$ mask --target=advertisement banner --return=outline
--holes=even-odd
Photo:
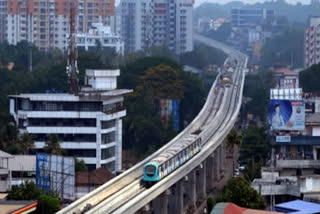
[[[297,130],[304,130],[305,128],[305,106],[304,101],[300,100],[271,100],[270,103],[270,124],[273,130],[288,130],[292,131]]]

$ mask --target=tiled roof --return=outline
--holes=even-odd
[[[76,175],[76,185],[79,186],[86,186],[89,184],[93,185],[92,184],[96,186],[101,185],[105,183],[115,177],[115,175],[114,175],[106,169],[102,168],[99,168],[95,170],[90,172],[77,172]]]
[[[281,68],[274,70],[273,73],[281,74],[285,75],[294,76],[299,76],[299,73],[298,73],[286,68]]]

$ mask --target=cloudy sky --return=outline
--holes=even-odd
[[[207,2],[222,3],[226,3],[234,0],[195,0],[195,7],[199,6],[202,3]],[[307,3],[311,2],[309,1],[311,0],[285,0],[288,2],[294,4],[298,2]],[[265,0],[242,0],[243,2],[248,3],[262,2]],[[116,0],[116,5],[118,5],[120,1],[121,0]]]

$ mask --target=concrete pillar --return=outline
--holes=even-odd
[[[214,153],[212,153],[207,159],[207,165],[206,163],[207,173],[207,178],[206,182],[207,186],[207,191],[210,192],[214,187],[214,179],[215,181],[214,172]]]
[[[171,187],[170,190],[171,190],[170,193],[172,193],[168,195],[168,214],[175,214],[176,212],[176,193],[175,189],[176,191],[175,185]]]
[[[196,191],[196,170],[192,170],[194,171],[191,171],[188,177],[189,177],[188,191],[188,195],[190,200],[189,202],[189,206],[192,212],[196,209],[196,198],[197,200]]]
[[[168,214],[168,192],[166,191],[160,195],[154,200],[153,200],[152,204],[153,206],[154,214]]]
[[[217,148],[214,152],[214,175],[215,179],[217,182],[220,181],[220,162],[219,153],[219,149]]]
[[[206,197],[206,160],[204,160],[202,164],[202,168],[199,169],[199,184],[200,182],[199,189],[199,195],[200,199],[205,199]]]
[[[224,177],[225,167],[226,162],[225,159],[225,144],[224,142],[220,145],[221,149],[221,177]]]
[[[185,181],[181,180],[176,183],[175,197],[176,195],[176,213],[179,214],[183,214],[184,212],[183,195],[184,191],[183,186],[183,182]]]

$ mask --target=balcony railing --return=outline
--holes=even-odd
[[[276,162],[276,166],[280,168],[320,168],[320,160],[277,160]]]

